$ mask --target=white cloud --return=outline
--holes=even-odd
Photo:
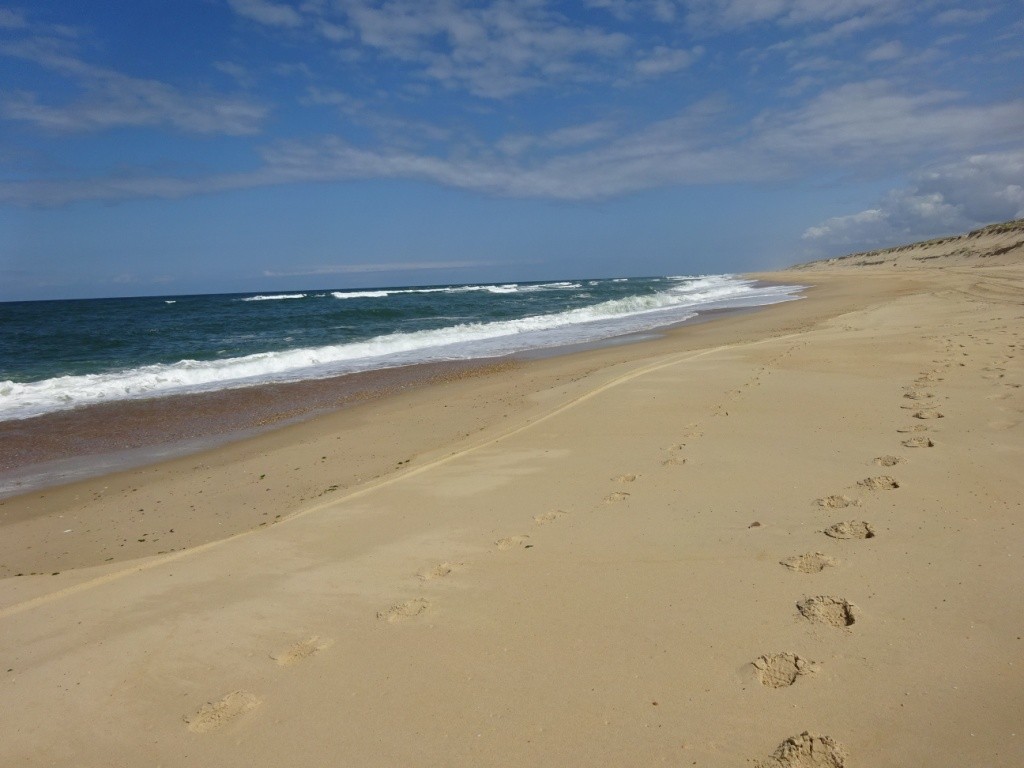
[[[104,87],[95,89],[85,98],[73,104],[55,107],[38,103],[36,95],[29,93],[15,93],[0,108],[0,117],[9,120],[29,122],[42,129],[57,132],[75,132],[99,130],[119,126],[135,126],[168,124],[187,132],[206,134],[244,135],[257,133],[267,110],[263,107],[244,100],[203,97],[187,97],[160,83],[128,80],[118,83],[108,82]]]
[[[904,55],[904,50],[900,41],[890,41],[879,45],[866,52],[865,59],[870,62],[890,61],[898,59]]]
[[[690,67],[695,59],[700,57],[704,50],[700,45],[691,50],[687,50],[662,46],[657,46],[645,56],[637,61],[635,65],[635,72],[642,77],[656,77]]]
[[[266,107],[241,97],[185,94],[172,86],[155,80],[134,78],[112,70],[92,65],[66,52],[63,45],[51,39],[37,39],[0,45],[0,55],[31,61],[44,68],[59,73],[78,85],[83,94],[76,100],[59,106],[40,103],[37,94],[26,91],[12,93],[0,106],[0,118],[28,122],[46,130],[62,132],[91,131],[117,126],[170,125],[187,132],[210,134],[244,135],[256,133],[268,111]]]
[[[685,0],[688,20],[693,27],[719,29],[736,29],[756,24],[771,22],[786,25],[821,23],[833,23],[852,18],[878,15],[885,16],[902,6],[909,6],[910,2],[898,2],[894,0]]]
[[[677,17],[678,3],[674,0],[584,0],[586,5],[595,8],[600,8],[607,11],[619,21],[629,21],[644,15],[649,15],[662,22],[671,22]]]
[[[26,27],[27,23],[24,14],[16,10],[0,8],[0,29],[17,29]]]
[[[976,24],[984,21],[992,15],[995,9],[989,8],[965,9],[960,8],[956,9],[951,9],[941,12],[935,16],[933,20],[935,24],[956,25],[961,25]]]
[[[235,62],[225,61],[217,61],[213,63],[214,69],[233,78],[240,86],[246,87],[250,87],[254,84],[255,80],[247,68]]]
[[[951,151],[968,151],[983,144],[1018,139],[1024,129],[1024,102],[1017,100],[981,105],[965,103],[961,94],[936,90],[917,93],[902,92],[883,79],[859,83],[850,83],[821,93],[805,105],[789,113],[768,113],[761,119],[765,126],[757,141],[765,149],[794,158],[805,156],[831,159],[838,164],[851,167],[872,168],[920,163],[922,156]]]
[[[269,0],[226,0],[232,9],[240,15],[268,26],[292,28],[298,27],[303,24],[302,16],[292,7],[285,4],[269,2]]]
[[[317,24],[317,29],[323,37],[332,42],[337,43],[349,40],[353,37],[353,32],[344,26],[321,20]]]
[[[849,233],[874,227],[885,221],[886,216],[881,209],[869,209],[857,213],[831,218],[819,225],[807,228],[803,234],[804,240],[830,239],[833,243],[842,242],[849,237]]]
[[[594,62],[614,62],[632,43],[626,34],[571,23],[539,2],[515,2],[500,0],[481,6],[470,6],[455,2],[423,2],[419,0],[393,0],[383,3],[371,3],[366,0],[345,0],[340,5],[360,42],[380,55],[400,61],[413,68],[414,74],[453,89],[464,89],[480,97],[501,99],[554,82],[608,78]]]
[[[849,215],[834,217],[806,230],[802,238],[822,252],[835,252],[840,249],[863,250],[966,230],[997,221],[1024,217],[1024,149],[1003,152],[973,155],[917,173],[912,187],[891,191],[876,207]]]
[[[803,40],[804,44],[810,47],[826,47],[846,38],[850,38],[860,32],[880,25],[886,21],[887,17],[883,14],[856,16],[832,24],[828,29],[809,35]]]
[[[541,135],[525,134],[512,134],[504,136],[496,143],[496,147],[503,155],[519,155],[530,150],[561,150],[595,143],[610,138],[615,132],[614,124],[606,119],[588,123],[569,126]]]

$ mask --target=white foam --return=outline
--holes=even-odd
[[[432,330],[388,334],[359,342],[265,353],[208,361],[184,360],[171,364],[148,365],[116,372],[59,377],[30,383],[0,382],[0,420],[25,418],[40,414],[95,403],[246,386],[275,381],[298,380],[415,363],[502,355],[519,351],[593,341],[611,336],[641,332],[694,317],[698,310],[762,305],[795,299],[801,286],[757,286],[752,282],[726,275],[682,279],[663,291],[647,295],[635,295],[556,313],[502,321],[462,323]],[[580,287],[577,283],[552,283],[553,289]]]
[[[303,294],[287,294],[265,295],[258,295],[239,299],[246,302],[261,301],[282,300],[301,299],[306,298],[307,294],[301,293]]]
[[[331,294],[334,298],[341,299],[372,298],[381,298],[389,296],[394,292],[382,291],[341,292],[332,292]]]
[[[505,284],[472,285],[406,289],[387,289],[356,291],[335,291],[330,294],[337,299],[382,298],[395,295],[412,294],[428,294],[439,293],[452,294],[478,292],[502,294],[528,293],[537,291],[572,290],[581,287],[580,283],[566,282],[554,282],[550,283],[524,285],[515,283]]]

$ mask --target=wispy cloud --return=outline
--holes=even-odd
[[[500,0],[491,3],[427,2],[420,0],[389,0],[380,3],[367,0],[343,0],[333,5],[306,3],[298,8],[265,0],[228,0],[238,14],[272,27],[307,27],[325,39],[348,50],[357,47],[385,59],[402,62],[416,79],[490,99],[502,99],[553,83],[612,78],[604,69],[632,45],[626,34],[571,23],[543,3]]]
[[[187,94],[172,86],[155,80],[135,78],[110,69],[90,64],[69,51],[65,41],[50,37],[35,37],[30,39],[0,44],[0,56],[27,61],[67,78],[80,91],[78,99],[58,105],[41,103],[38,94],[24,90],[11,93],[0,105],[0,118],[31,123],[45,130],[60,132],[94,131],[119,126],[168,125],[186,132],[211,134],[242,135],[257,133],[268,111],[267,107],[239,96]]]
[[[766,148],[796,158],[802,153],[821,158],[828,157],[841,166],[878,167],[895,163],[904,167],[921,162],[921,157],[1016,139],[1024,128],[1024,102],[1013,100],[981,105],[972,103],[965,94],[942,90],[907,92],[884,80],[872,80],[859,83],[849,83],[821,93],[805,105],[788,114],[767,115],[765,128],[757,142]]]
[[[703,47],[697,46],[690,50],[658,46],[635,62],[635,73],[642,77],[657,77],[687,68],[705,52]]]
[[[496,148],[504,155],[520,155],[526,152],[540,149],[544,151],[557,150],[564,151],[568,148],[575,148],[604,141],[615,135],[616,130],[614,122],[610,120],[601,120],[583,124],[566,126],[544,134],[508,134],[496,142]]]
[[[269,0],[227,0],[229,6],[240,15],[269,26],[293,28],[303,25],[303,18],[296,9],[286,4],[269,2]]]
[[[973,9],[959,8],[949,9],[941,12],[936,15],[933,20],[935,24],[952,25],[967,25],[980,23],[991,17],[995,9],[990,7],[988,8],[971,8]]]
[[[19,29],[27,26],[27,21],[24,14],[19,11],[11,9],[0,8],[0,29]]]
[[[904,55],[904,49],[902,43],[898,40],[883,43],[869,50],[865,55],[865,59],[870,62],[889,61],[898,59]]]
[[[1017,139],[1024,130],[1024,102],[1012,101],[975,105],[959,94],[945,91],[905,92],[882,80],[845,85],[817,95],[792,110],[767,110],[748,121],[738,121],[730,104],[714,100],[699,102],[671,117],[621,135],[610,121],[583,124],[544,134],[507,136],[498,143],[500,154],[485,146],[473,152],[433,154],[396,146],[361,147],[337,137],[279,143],[262,149],[262,167],[254,171],[191,179],[155,178],[18,182],[0,183],[0,200],[25,204],[55,205],[77,200],[130,198],[140,196],[175,197],[289,183],[342,181],[358,179],[414,179],[502,196],[574,200],[603,199],[658,186],[779,180],[827,169],[863,174],[912,170],[939,154],[948,156]]]
[[[689,25],[697,28],[720,29],[737,29],[757,24],[772,23],[787,26],[820,23],[839,23],[853,19],[886,16],[910,3],[891,0],[834,0],[827,2],[820,0],[684,0]]]
[[[362,42],[387,55],[420,65],[422,75],[447,87],[464,89],[483,97],[502,98],[555,81],[592,78],[598,71],[587,62],[618,56],[629,46],[630,40],[625,34],[570,24],[538,3],[500,2],[477,8],[394,1],[380,8],[360,3],[349,8],[349,17]]]

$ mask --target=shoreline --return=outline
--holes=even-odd
[[[8,694],[0,702],[10,735],[0,747],[2,763],[302,766],[332,760],[362,766],[598,765],[802,766],[807,753],[839,765],[1016,765],[1024,756],[1019,658],[1024,597],[1018,588],[1024,548],[1024,356],[1024,267],[959,260],[952,268],[901,270],[884,265],[806,269],[807,298],[672,330],[661,337],[544,358],[404,389],[189,456],[0,500],[0,645]],[[779,761],[787,748],[799,762]]]
[[[643,332],[630,332],[595,341],[533,349],[504,356],[398,366],[320,378],[96,404],[19,420],[0,421],[0,500],[207,451],[286,426],[407,390],[455,379],[485,375],[534,361],[662,338],[673,330],[772,307],[766,306],[703,310],[696,317]]]

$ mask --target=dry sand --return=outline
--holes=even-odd
[[[674,331],[664,339],[530,362],[496,373],[417,388],[196,456],[6,500],[0,506],[0,663],[2,670],[0,765],[443,766],[695,765],[700,766],[1016,766],[1024,763],[1024,356],[1024,256],[1003,230],[957,241],[958,252],[933,259],[935,245],[814,265],[774,277],[813,284],[806,300]]]

